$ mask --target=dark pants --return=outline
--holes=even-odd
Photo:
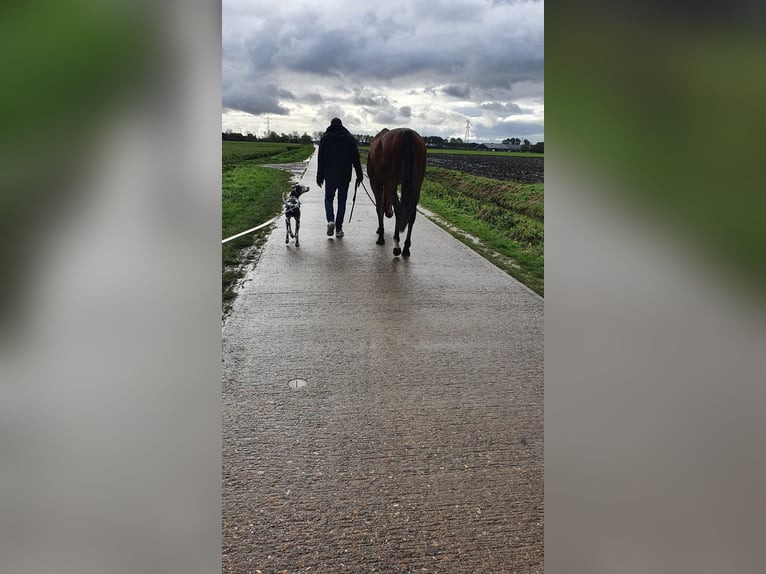
[[[325,201],[326,221],[334,221],[336,230],[341,229],[342,227],[345,214],[348,191],[350,182],[337,183],[337,182],[325,181]],[[338,199],[337,216],[334,215],[333,204],[336,190],[338,194]]]

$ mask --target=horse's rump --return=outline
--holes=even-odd
[[[426,150],[424,141],[416,132],[408,128],[397,128],[392,130],[384,129],[375,136],[370,145],[367,162],[367,173],[374,190],[377,201],[381,203],[383,212],[388,218],[393,215],[392,211],[397,213],[397,226],[401,231],[406,226],[418,201],[425,170],[425,158]],[[401,183],[401,202],[396,190]]]

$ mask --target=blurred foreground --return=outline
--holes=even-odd
[[[766,117],[762,103],[766,95],[763,9],[750,4],[694,5],[693,12],[674,5],[590,2],[547,10],[546,251],[546,571],[586,573],[631,572],[753,572],[761,570],[760,522],[764,507],[760,491],[766,472],[763,446],[766,358],[764,303],[766,271],[761,129]]]
[[[0,37],[5,71],[0,96],[4,125],[0,141],[0,174],[3,286],[0,307],[0,517],[0,572],[214,572],[220,565],[220,427],[219,423],[220,335],[220,12],[216,4],[176,2],[146,10],[131,2],[19,2],[4,8]]]

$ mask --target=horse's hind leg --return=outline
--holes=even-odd
[[[395,229],[393,237],[394,241],[393,256],[399,256],[402,252],[399,242],[399,231],[398,220],[395,225]]]
[[[379,194],[375,193],[377,202],[376,208],[378,219],[379,226],[377,230],[378,238],[375,244],[381,245],[385,244],[384,235],[383,212],[382,200],[383,194],[381,193]]]
[[[300,221],[300,217],[296,217],[295,224],[295,246],[298,247],[299,245],[299,237]]]
[[[408,223],[407,235],[404,244],[404,248],[402,252],[403,257],[410,257],[411,234],[416,215],[416,211],[413,212]]]
[[[286,217],[285,222],[286,220],[286,236],[285,243],[288,245],[291,234],[292,234],[291,229],[290,221],[289,217]]]

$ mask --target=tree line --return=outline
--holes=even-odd
[[[283,133],[279,134],[273,131],[260,137],[251,132],[243,134],[230,129],[222,132],[222,141],[241,141],[279,143],[311,144],[315,141],[313,137],[306,133],[299,135],[296,130],[290,134]]]
[[[273,131],[260,137],[251,132],[244,134],[229,129],[222,133],[222,141],[241,141],[302,144],[306,145],[316,143],[321,139],[323,132],[317,130],[311,135],[305,132],[300,136],[296,130],[290,134],[283,133],[279,134]],[[450,149],[474,149],[480,144],[476,142],[465,143],[460,137],[444,138],[437,136],[424,136],[424,140],[428,147]],[[502,141],[503,144],[519,145],[521,151],[526,151],[544,153],[544,142],[531,143],[528,139],[512,138],[507,138]],[[359,144],[364,145],[369,144],[374,136],[366,134],[353,134]]]
[[[482,144],[478,142],[473,142],[465,143],[461,137],[447,139],[437,136],[425,136],[424,140],[428,147],[454,149],[473,149]],[[503,144],[520,145],[520,151],[524,151],[544,153],[544,142],[538,142],[533,144],[527,139],[522,140],[519,138],[507,138],[502,141]]]

